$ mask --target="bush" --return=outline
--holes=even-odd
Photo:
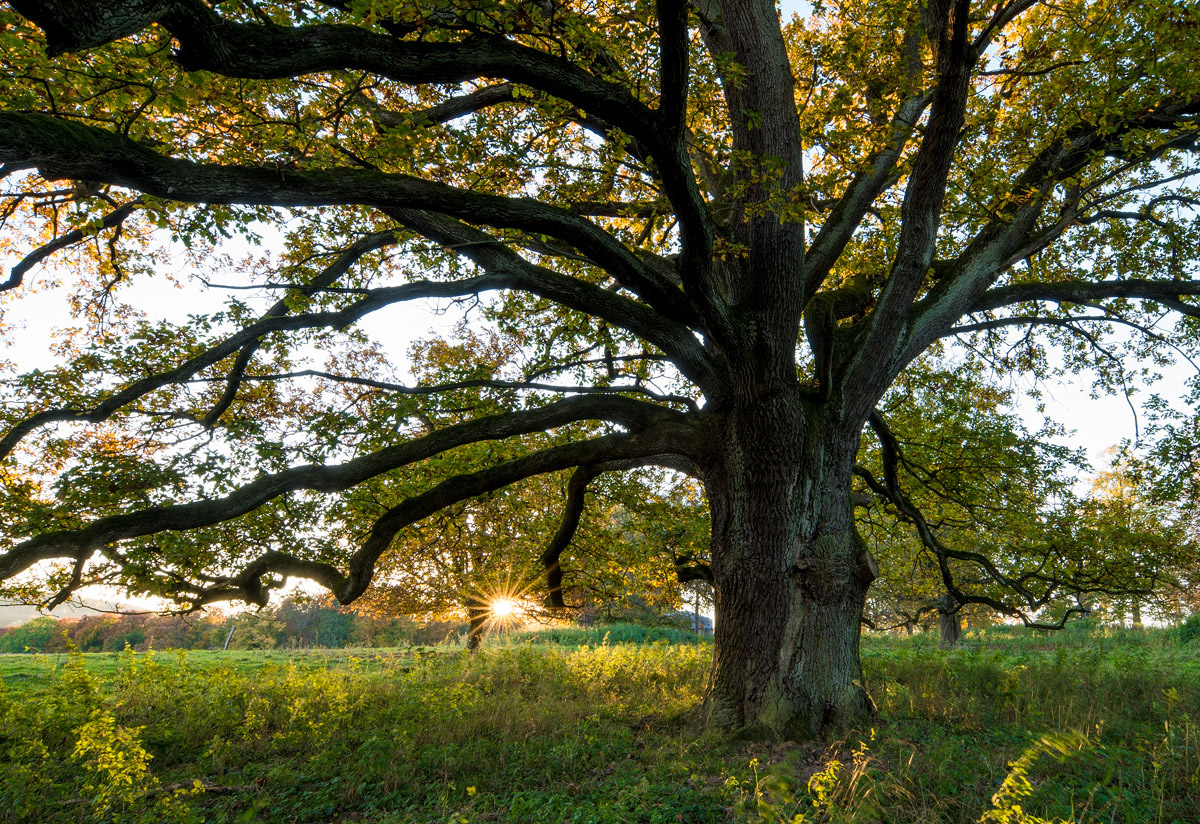
[[[1188,643],[1200,639],[1200,615],[1192,615],[1185,620],[1179,627],[1179,639],[1181,643]]]
[[[508,637],[515,643],[554,644],[568,646],[601,646],[605,645],[662,643],[673,644],[696,644],[701,640],[694,632],[669,626],[649,626],[627,623],[597,624],[590,627],[561,627],[513,633]]]
[[[20,626],[11,629],[0,636],[0,653],[20,653],[28,651],[41,652],[49,651],[54,638],[58,622],[52,617],[45,616],[36,618]]]

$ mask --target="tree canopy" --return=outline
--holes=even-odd
[[[1034,505],[1049,488],[1034,479],[1042,453],[1012,454],[1034,435],[1011,430],[994,403],[957,417],[953,370],[1040,373],[1061,356],[1069,369],[1096,368],[1102,389],[1129,385],[1126,357],[1190,355],[1197,349],[1200,7],[1168,0],[927,0],[840,0],[784,16],[767,0],[362,0],[297,3],[185,0],[11,0],[0,27],[0,140],[7,302],[22,299],[38,264],[55,264],[75,317],[54,345],[60,366],[7,373],[1,442],[5,534],[0,573],[10,591],[55,599],[96,580],[197,605],[233,598],[261,604],[291,576],[313,579],[345,604],[364,596],[388,553],[428,517],[506,488],[547,477],[565,485],[560,525],[539,556],[552,598],[594,479],[653,465],[694,477],[706,494],[712,530],[708,557],[682,556],[680,574],[713,581],[718,619],[707,723],[807,736],[870,711],[857,658],[859,622],[879,565],[855,527],[855,504],[870,491],[924,531],[930,522],[903,478],[905,436],[931,414],[1000,455],[988,471],[945,481],[958,507]],[[1059,564],[1043,530],[1006,531],[969,549],[922,535],[932,573],[957,605],[986,598],[1029,623],[1043,622],[1056,593],[1086,594],[1097,586],[1093,563]],[[417,301],[460,302],[473,328],[409,377],[368,330],[371,320]],[[168,324],[142,314],[132,285],[157,277],[223,294],[223,305]]]

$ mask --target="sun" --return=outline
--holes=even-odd
[[[519,608],[515,601],[508,598],[496,598],[490,602],[490,609],[492,614],[495,618],[504,619],[512,617],[516,614]]]

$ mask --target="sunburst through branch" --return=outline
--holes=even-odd
[[[506,621],[514,618],[522,611],[520,605],[516,602],[506,597],[499,597],[494,599],[490,603],[490,609],[492,617],[498,621]]]
[[[525,569],[522,574],[510,570],[505,572],[503,578],[495,578],[490,582],[482,585],[465,594],[465,603],[472,605],[468,609],[470,623],[468,646],[472,649],[476,648],[484,636],[501,633],[522,627],[537,609],[531,594],[538,584],[538,576]]]

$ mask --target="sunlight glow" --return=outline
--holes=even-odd
[[[518,610],[518,606],[513,600],[506,598],[498,598],[490,602],[490,606],[493,616],[497,618],[508,618],[514,616]]]

